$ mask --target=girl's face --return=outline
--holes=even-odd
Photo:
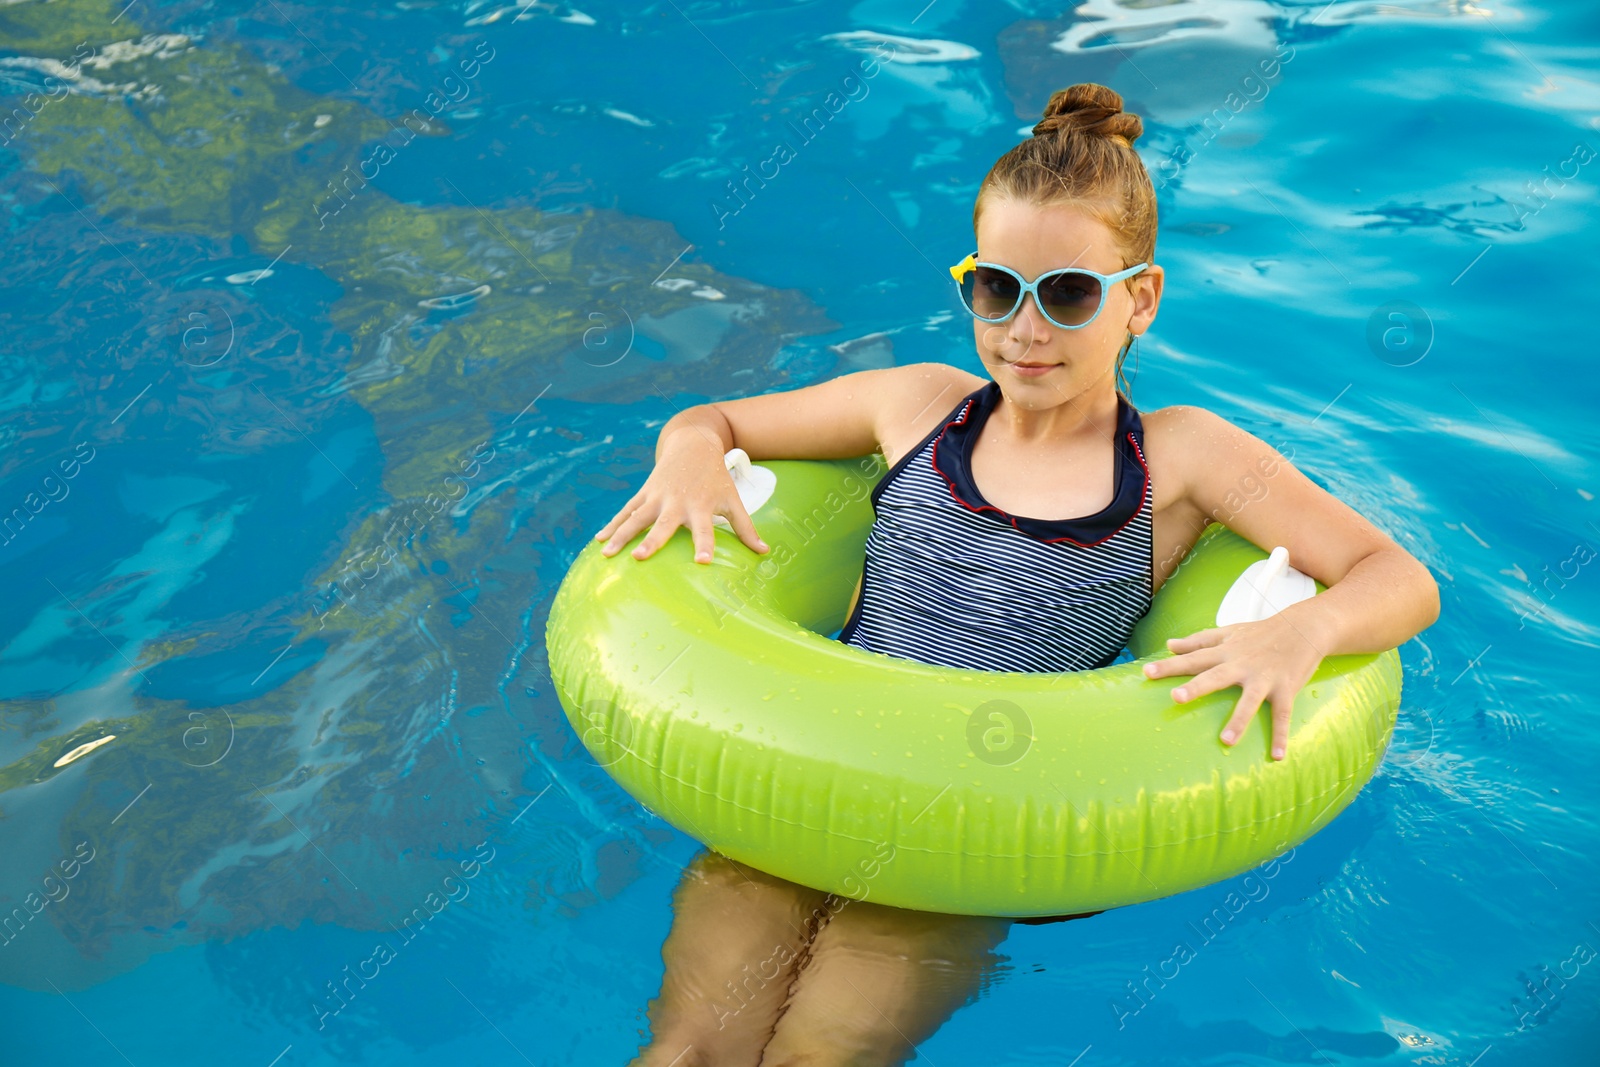
[[[1111,284],[1099,315],[1082,328],[1066,330],[1046,320],[1031,294],[1007,322],[988,324],[973,318],[975,345],[982,361],[1007,395],[1031,406],[1053,406],[1107,382],[1114,388],[1116,356],[1128,334],[1141,335],[1156,315],[1162,284],[1162,268],[1153,265],[1126,281]],[[1110,276],[1133,264],[1124,262],[1109,228],[1073,204],[1060,203],[1046,206],[999,197],[983,206],[977,229],[977,260],[1005,265],[1029,281],[1050,270],[1078,266]],[[1030,364],[1048,368],[1036,373],[1023,372]]]

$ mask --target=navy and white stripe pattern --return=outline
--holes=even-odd
[[[968,459],[983,424],[999,399],[999,385],[991,381],[962,400],[947,419],[890,470],[871,493],[876,516],[867,541],[860,599],[837,639],[864,649],[938,665],[997,671],[1062,672],[1103,667],[1116,659],[1152,601],[1152,493],[1139,413],[1119,396],[1114,499],[1101,513],[1068,520],[1043,520],[1011,515],[985,501],[971,478]]]

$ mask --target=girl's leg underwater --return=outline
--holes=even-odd
[[[1002,957],[992,950],[1009,935],[1012,919],[922,912],[852,900],[839,909],[815,937],[809,962],[798,978],[758,1067],[899,1067],[958,1008],[969,1002],[987,983]]]
[[[826,894],[762,872],[708,849],[697,855],[686,868],[674,895],[674,922],[662,950],[665,972],[660,993],[650,1004],[648,1014],[653,1040],[628,1067],[756,1067],[812,938],[827,914]]]

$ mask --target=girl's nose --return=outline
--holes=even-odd
[[[1013,317],[1013,329],[1025,323],[1027,327],[1027,333],[1018,339],[1026,343],[1048,336],[1050,324],[1043,314],[1035,294],[1030,293],[1025,295],[1023,303]]]

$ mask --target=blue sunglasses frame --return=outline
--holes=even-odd
[[[1086,327],[1094,321],[1103,309],[1110,286],[1134,275],[1150,266],[1147,261],[1111,275],[1106,275],[1084,268],[1061,268],[1045,272],[1030,282],[1014,270],[1001,264],[977,260],[976,251],[948,270],[956,282],[961,303],[976,320],[986,323],[994,324],[1006,322],[1019,310],[1028,294],[1032,294],[1036,305],[1046,320],[1059,328],[1070,330]],[[1096,279],[1100,285],[1100,301],[1094,312],[1084,322],[1074,325],[1059,322],[1049,314],[1038,294],[1038,285],[1061,274],[1081,274]],[[989,318],[978,314],[968,302],[963,284],[966,276],[980,266],[1000,271],[1015,279],[1020,286],[1016,302],[1008,312],[996,318]]]

